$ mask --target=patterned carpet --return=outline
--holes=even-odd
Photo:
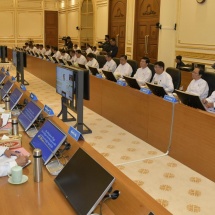
[[[88,134],[84,135],[85,140],[93,147],[111,162],[115,165],[126,175],[134,181],[144,190],[148,193],[169,211],[175,215],[190,215],[194,214],[209,215],[215,213],[215,205],[213,201],[215,198],[215,183],[168,156],[163,156],[153,159],[152,156],[162,155],[162,152],[156,149],[145,142],[129,133],[116,125],[90,110],[84,107],[84,123],[93,130],[92,134]],[[57,94],[54,88],[34,76],[26,71],[25,72],[25,78],[30,84],[27,88],[28,92],[33,92],[43,104],[46,104],[52,108],[57,116],[60,111],[60,95]],[[74,125],[76,122],[70,122],[69,125]],[[14,75],[14,70],[12,69],[10,74]]]

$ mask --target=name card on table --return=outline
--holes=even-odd
[[[126,82],[121,80],[117,80],[117,84],[121,86],[127,86]]]
[[[68,132],[71,137],[77,141],[80,139],[83,139],[84,141],[84,138],[82,134],[77,130],[73,127],[71,125]]]
[[[148,88],[141,88],[140,91],[141,92],[145,94],[152,94],[151,90]]]
[[[1,69],[2,72],[5,72],[5,68],[3,66]]]
[[[54,111],[49,107],[46,105],[44,106],[44,110],[49,116],[53,116],[54,115]]]
[[[16,78],[12,76],[11,80],[14,81],[16,81]]]
[[[175,97],[167,95],[165,95],[164,98],[164,100],[172,103],[177,103],[178,101]]]
[[[96,74],[96,77],[99,78],[103,78],[101,74]]]
[[[10,76],[9,70],[8,72],[7,70],[5,74],[8,76]]]
[[[26,88],[24,84],[21,84],[20,87],[23,91],[26,91]]]
[[[34,101],[38,101],[38,100],[35,94],[31,93],[30,96],[30,98]]]

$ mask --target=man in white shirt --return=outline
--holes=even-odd
[[[166,92],[173,92],[174,88],[172,80],[172,77],[163,69],[165,69],[165,65],[164,62],[160,61],[159,61],[154,64],[155,72],[154,76],[151,83],[156,84],[163,87]]]
[[[92,53],[92,50],[90,45],[88,43],[86,46],[86,54],[89,55],[87,54]]]
[[[150,62],[149,58],[147,57],[143,57],[140,62],[140,68],[138,68],[134,76],[134,77],[137,81],[140,86],[141,86],[145,85],[146,82],[149,82],[152,76],[152,72],[151,71],[148,67],[148,65]]]
[[[92,67],[94,67],[98,69],[99,67],[98,61],[94,58],[94,54],[93,53],[89,53],[87,56],[87,59],[88,61],[85,66],[86,66],[88,70],[90,65],[91,68]]]
[[[204,73],[204,71],[199,67],[195,67],[192,73],[192,77],[193,79],[188,86],[187,90],[185,91],[192,94],[197,95],[201,98],[199,99],[205,99],[208,95],[208,93],[209,89],[208,84],[205,80],[201,78]]]
[[[46,50],[41,43],[39,46],[39,51],[43,56],[45,54]]]
[[[80,47],[76,44],[74,44],[73,48],[76,52],[76,50],[81,50]]]
[[[132,72],[133,71],[131,66],[129,66],[131,65],[127,63],[127,57],[126,55],[122,55],[120,58],[120,63],[114,73],[114,74],[116,77],[116,78],[120,77],[118,78],[123,78],[123,76],[131,76]]]
[[[59,52],[57,47],[53,47],[53,49],[54,55],[51,57],[55,57],[56,59],[60,59],[61,55],[60,50]]]
[[[209,98],[203,99],[203,102],[207,108],[215,108],[215,91],[213,91],[211,95],[212,96],[207,97]]]
[[[112,59],[112,57],[110,53],[108,53],[105,55],[106,61],[106,62],[102,69],[103,70],[107,71],[111,71],[112,73],[116,70],[117,66],[116,62]]]
[[[77,59],[76,58],[76,63],[86,65],[87,61],[87,59],[82,55],[81,50],[77,50],[75,51],[76,55]]]
[[[46,48],[46,53],[45,51],[44,55],[51,56],[51,47],[48,45],[46,45],[45,50]]]
[[[95,47],[94,45],[92,48],[92,53],[96,55],[99,55],[100,53],[97,49],[96,45]]]
[[[70,50],[69,55],[70,53],[70,60],[72,63],[76,62],[77,58],[75,51],[76,50]]]
[[[21,166],[25,166],[28,162],[28,157],[21,155],[20,154],[10,150],[7,149],[9,148],[2,146],[0,146],[0,177],[5,176],[9,174],[10,174],[11,168],[17,165]]]
[[[62,59],[66,61],[69,61],[70,60],[70,56],[67,52],[66,54],[66,51],[63,49],[60,50],[61,55],[60,59]]]

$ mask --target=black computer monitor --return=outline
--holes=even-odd
[[[102,71],[107,80],[114,81],[112,82],[117,82],[117,81],[113,73],[109,71],[103,70]]]
[[[38,117],[42,111],[42,109],[36,105],[33,101],[30,101],[25,107],[22,111],[18,117],[18,120],[22,127],[23,127],[24,131],[27,131],[35,121]]]
[[[79,64],[78,62],[78,66],[81,68],[86,69],[86,66],[83,64]]]
[[[157,85],[150,83],[146,82],[146,84],[150,90],[151,90],[153,94],[160,97],[164,97],[165,95],[169,95],[167,93],[162,86]]]
[[[92,75],[97,76],[95,75],[99,74],[98,69],[94,67],[89,66],[89,69],[92,74]]]
[[[7,53],[7,46],[0,46],[0,55],[1,61],[2,63],[6,63]]]
[[[184,104],[191,107],[200,109],[206,111],[207,109],[203,104],[201,101],[200,97],[197,95],[189,94],[189,93],[177,90],[175,90],[176,93],[180,101]]]
[[[90,156],[85,152],[80,147],[63,169],[59,174],[54,180],[68,201],[72,206],[77,213],[81,215],[90,215],[111,187],[115,180],[115,178],[99,164]]]
[[[64,61],[62,60],[64,59],[59,59],[59,63],[64,64],[62,65],[66,65]]]
[[[56,63],[58,63],[58,62],[57,58],[52,56],[53,61]]]
[[[10,108],[12,111],[17,104],[21,98],[23,94],[18,88],[13,89],[15,90],[10,94]]]
[[[1,91],[2,95],[2,99],[4,99],[11,89],[13,87],[14,83],[9,80],[4,84],[4,85],[2,89],[1,88],[2,93]]]
[[[30,143],[30,144],[33,148],[37,148],[41,149],[42,153],[42,159],[44,163],[45,166],[56,153],[58,149],[59,149],[66,139],[67,135],[52,122],[49,120],[47,120],[40,129],[37,133],[33,138]]]
[[[141,88],[138,83],[136,79],[131,77],[125,76],[123,76],[123,77],[128,85],[129,86],[136,89],[140,90]]]

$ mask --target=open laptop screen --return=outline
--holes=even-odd
[[[167,93],[162,86],[157,85],[150,83],[146,82],[146,84],[150,90],[151,90],[153,94],[160,97],[164,97],[165,95],[169,95]]]
[[[15,88],[13,92],[11,93],[10,98],[10,107],[12,111],[13,109],[19,101],[20,99],[23,94],[18,88]]]
[[[2,89],[2,98],[6,98],[4,97],[8,94],[14,83],[8,80],[5,84]]]
[[[109,173],[99,164],[90,156],[84,151],[80,147],[77,152],[73,156],[62,170],[55,179],[56,183],[62,192],[74,209],[79,215],[90,215],[111,187],[115,179],[110,173]]]
[[[37,148],[41,149],[42,153],[42,159],[44,163],[45,166],[55,154],[60,147],[66,139],[67,135],[63,132],[49,120],[47,120],[40,129],[31,141],[30,144],[33,148]]]
[[[21,125],[25,131],[27,131],[37,118],[42,111],[43,110],[34,103],[35,102],[30,101],[22,111],[18,117],[18,120]]]

